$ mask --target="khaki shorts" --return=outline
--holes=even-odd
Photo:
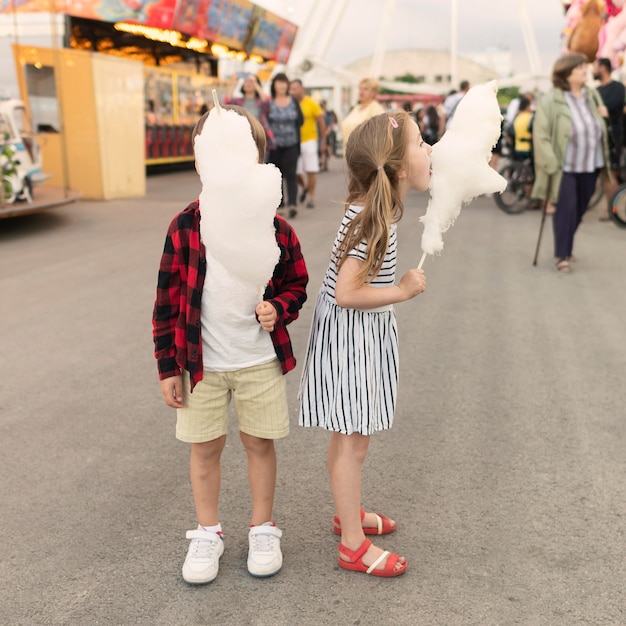
[[[289,431],[289,419],[286,394],[286,382],[278,360],[276,359],[268,363],[230,372],[212,372],[204,371],[202,380],[195,385],[193,393],[190,393],[190,379],[188,371],[183,371],[183,409],[177,409],[176,438],[184,442],[197,443],[211,441],[227,434],[229,406],[233,396],[240,431],[253,436],[266,439],[279,439],[287,436]]]

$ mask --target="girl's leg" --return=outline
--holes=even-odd
[[[191,444],[190,470],[190,477],[198,524],[204,526],[214,526],[219,523],[218,506],[221,477],[220,459],[226,440],[226,435],[208,442]]]
[[[276,479],[276,460],[274,440],[264,439],[240,432],[240,436],[248,458],[248,474],[253,506],[251,525],[256,526],[272,520],[272,516]]]
[[[331,481],[331,486],[335,503],[337,515],[341,521],[341,542],[344,546],[353,551],[359,548],[365,540],[360,514],[361,502],[361,479],[362,467],[369,444],[369,436],[365,436],[355,433],[349,435],[333,432],[331,438],[328,451],[327,463]],[[364,555],[362,560],[365,565],[370,565],[384,552],[373,544]],[[400,558],[396,567],[400,567],[404,559]],[[384,561],[379,568],[385,567]]]

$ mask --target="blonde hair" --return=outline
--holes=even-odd
[[[380,85],[378,81],[376,79],[372,78],[364,78],[359,82],[359,86],[364,85],[368,87],[374,91],[376,93],[378,93],[380,89]]]
[[[229,104],[221,105],[223,109],[233,111],[247,119],[250,125],[253,138],[257,146],[259,158],[259,163],[264,163],[266,150],[266,136],[265,131],[260,121],[241,106]],[[208,111],[203,114],[197,122],[193,129],[191,137],[192,146],[195,146],[195,137],[202,132],[203,127],[213,106]]]
[[[355,277],[362,283],[369,282],[377,275],[383,263],[389,240],[390,225],[401,219],[404,210],[400,189],[399,171],[406,166],[407,136],[411,116],[403,110],[375,116],[359,125],[350,135],[346,147],[346,162],[349,169],[348,196],[346,200],[346,211],[350,204],[358,200],[364,202],[364,208],[348,224],[344,237],[336,252],[336,259],[340,268],[349,252],[363,241],[367,242],[367,255],[362,267]]]

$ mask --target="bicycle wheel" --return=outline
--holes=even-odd
[[[593,207],[597,206],[602,199],[604,195],[604,187],[602,177],[598,175],[595,189],[593,194],[588,204],[588,209],[595,208]]]
[[[499,172],[507,181],[507,186],[502,193],[495,193],[493,197],[496,204],[500,209],[508,214],[517,214],[522,212],[527,208],[528,202],[528,198],[526,193],[527,187],[530,183],[526,174],[524,165],[520,162],[512,162],[504,165]]]
[[[610,217],[615,224],[623,228],[626,228],[626,184],[622,184],[617,190],[610,199],[609,208],[609,213]]]

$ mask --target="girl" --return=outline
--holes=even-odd
[[[342,568],[384,577],[403,574],[408,564],[403,558],[374,546],[364,535],[385,534],[395,531],[396,523],[382,515],[366,513],[361,508],[361,471],[371,433],[392,427],[398,376],[398,344],[393,304],[413,298],[425,290],[426,281],[422,270],[411,269],[395,285],[396,225],[403,213],[403,200],[410,189],[425,190],[429,185],[431,147],[423,141],[417,125],[408,113],[400,111],[374,117],[355,128],[346,146],[346,161],[350,175],[346,212],[336,238],[330,262],[316,305],[300,387],[300,424],[306,427],[318,426],[332,431],[327,460],[336,510],[334,529],[340,535],[339,564]]]

